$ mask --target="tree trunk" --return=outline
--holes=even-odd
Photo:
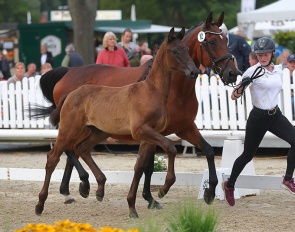
[[[93,41],[95,21],[96,14],[97,8],[97,0],[68,0],[68,5],[69,9],[72,19],[74,39],[74,45],[76,50],[84,59],[86,64],[94,64],[94,45]]]

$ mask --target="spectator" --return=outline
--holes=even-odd
[[[15,75],[14,75],[8,79],[7,84],[8,86],[10,83],[14,83],[14,84],[18,81],[22,81],[22,80],[24,76],[25,71],[25,67],[24,63],[20,62],[19,62],[15,64]]]
[[[284,49],[282,53],[277,59],[277,64],[280,64],[282,68],[282,69],[286,68],[287,62],[288,57],[292,54],[292,51],[288,49]]]
[[[48,71],[52,70],[53,69],[50,63],[46,63],[42,65],[41,71],[41,75],[47,72]]]
[[[291,54],[287,59],[286,69],[287,68],[288,68],[290,72],[290,83],[293,84],[293,73],[295,69],[295,54]],[[295,91],[291,90],[291,98],[292,110],[293,120],[295,116],[294,105],[294,92]]]
[[[130,67],[129,61],[127,56],[123,49],[121,47],[117,46],[117,41],[116,35],[112,32],[106,32],[103,39],[103,48],[99,53],[96,60],[96,64],[106,64],[119,66],[126,67]]]
[[[224,23],[220,28],[224,33],[228,40],[228,47],[231,54],[235,56],[239,70],[243,73],[250,67],[249,60],[249,54],[251,51],[251,47],[248,43],[245,38],[241,36],[236,34],[228,33],[227,28]]]
[[[132,33],[130,29],[128,28],[124,30],[121,38],[121,42],[118,43],[118,46],[122,47],[125,51],[129,60],[131,68],[132,67],[136,67],[140,65],[140,47],[135,43],[131,41],[132,35]]]
[[[38,71],[40,71],[43,64],[48,63],[50,63],[53,68],[53,57],[52,53],[47,50],[47,46],[44,44],[45,45],[41,45],[40,51],[41,51],[40,57],[38,63]]]
[[[258,63],[259,62],[256,54],[254,51],[251,51],[249,54],[249,62],[250,66],[252,66]]]
[[[9,77],[11,77],[10,68],[9,64],[5,56],[1,50],[0,51],[0,79],[7,80],[8,80]]]
[[[66,54],[61,64],[61,66],[68,67],[75,67],[82,66],[84,65],[84,61],[83,57],[76,52],[75,53],[75,49],[73,45],[74,44],[70,44],[66,46],[65,50]]]
[[[140,48],[141,56],[146,55],[151,55],[151,50],[148,46],[148,43],[145,41],[141,41],[139,44]]]
[[[151,55],[143,55],[142,57],[141,55],[140,64],[141,65],[142,65],[149,60],[153,58],[153,56]]]
[[[30,63],[29,65],[28,63],[27,70],[27,71],[24,75],[24,77],[32,77],[38,74],[36,70],[37,68],[35,63]]]

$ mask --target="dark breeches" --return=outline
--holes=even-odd
[[[247,121],[245,138],[244,145],[244,150],[242,154],[238,157],[234,163],[231,175],[228,184],[229,187],[234,187],[236,180],[246,165],[248,163],[252,160],[267,130],[283,140],[289,143],[291,146],[288,152],[287,161],[287,167],[285,175],[286,180],[292,178],[295,166],[295,129],[286,117],[282,114],[279,108],[276,113],[270,116],[267,111],[254,108],[250,113]]]

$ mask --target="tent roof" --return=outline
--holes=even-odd
[[[170,31],[172,27],[168,26],[158,25],[152,24],[148,27],[138,28],[131,28],[132,32],[135,33],[166,33]],[[121,33],[124,31],[125,27],[109,27],[99,26],[95,28],[95,31],[102,32],[113,31],[111,32],[117,33]],[[181,28],[175,28],[176,33],[177,32],[181,30]]]
[[[294,0],[278,0],[278,1],[268,5],[252,11],[248,12],[241,12],[237,14],[237,19],[238,23],[242,23],[249,22],[247,23],[263,21],[278,20],[291,20],[295,21],[295,7]]]

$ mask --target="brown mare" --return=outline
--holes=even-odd
[[[146,76],[152,61],[149,61],[142,66],[133,68],[125,68],[113,66],[101,65],[90,65],[74,68],[67,68],[63,67],[52,70],[43,75],[41,79],[41,87],[44,94],[49,101],[53,103],[52,107],[41,111],[43,114],[49,113],[56,108],[63,96],[83,85],[88,84],[111,86],[121,86],[136,82]],[[168,135],[174,133],[182,139],[186,140],[198,147],[204,154],[207,158],[209,173],[209,189],[205,189],[204,199],[207,203],[211,203],[215,196],[215,190],[217,183],[217,179],[214,158],[214,151],[211,145],[206,142],[200,133],[194,122],[198,109],[198,103],[195,93],[195,81],[188,81],[180,72],[173,72],[172,79],[168,101],[168,112],[171,117],[166,129],[161,134]],[[234,64],[232,57],[228,50],[226,37],[222,37],[219,27],[223,22],[224,16],[223,12],[214,22],[211,12],[205,22],[198,26],[191,28],[186,34],[183,41],[189,49],[190,55],[197,67],[201,64],[214,70],[221,78],[224,83],[227,84],[235,82],[239,72]],[[70,203],[74,199],[70,196],[69,187],[69,183],[72,170],[74,164],[78,171],[81,180],[80,189],[80,193],[83,197],[87,197],[89,193],[88,173],[82,167],[74,154],[67,150],[68,160],[60,189],[61,194],[70,197],[65,199]],[[146,147],[144,152],[152,154],[145,172],[145,178],[142,196],[148,201],[150,207],[160,208],[159,204],[152,196],[150,190],[150,183],[153,170],[154,157],[156,146],[151,144]],[[111,136],[123,140],[130,140],[131,136]],[[198,38],[202,36],[203,34],[205,38]]]
[[[135,207],[136,195],[140,179],[150,158],[150,154],[142,151],[145,151],[149,144],[154,144],[160,146],[168,154],[168,168],[165,182],[158,192],[160,196],[165,196],[175,181],[174,163],[177,151],[173,142],[161,134],[166,128],[169,122],[170,118],[167,107],[168,97],[170,90],[172,71],[179,71],[189,79],[196,79],[200,72],[195,65],[188,53],[188,49],[181,40],[186,32],[183,27],[177,38],[174,33],[174,28],[172,28],[168,36],[162,44],[156,56],[150,71],[147,77],[144,81],[135,83],[121,87],[112,87],[93,85],[85,85],[71,92],[59,105],[51,114],[50,118],[53,125],[59,124],[59,132],[56,143],[47,155],[46,172],[44,184],[39,196],[39,201],[36,207],[36,214],[40,215],[44,208],[44,204],[48,194],[48,190],[51,176],[62,154],[66,150],[72,150],[85,161],[93,173],[97,181],[98,187],[96,194],[98,199],[102,200],[104,196],[104,188],[106,180],[105,176],[97,166],[90,155],[93,145],[104,140],[113,135],[130,135],[135,140],[140,142],[139,155],[134,170],[134,176],[127,199],[131,217],[138,217]]]

